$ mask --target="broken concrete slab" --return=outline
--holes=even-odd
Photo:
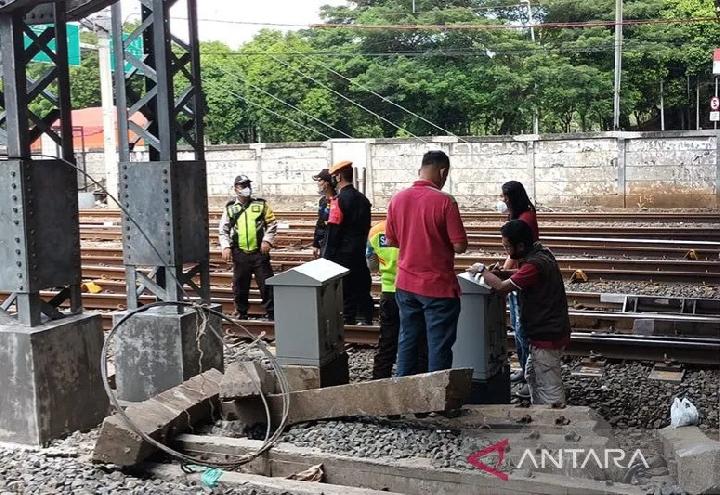
[[[227,471],[223,473],[219,481],[220,487],[235,488],[245,488],[262,492],[283,493],[298,495],[399,495],[392,492],[325,483],[290,480],[283,478],[265,476]],[[146,467],[145,471],[155,477],[170,481],[176,481],[180,479],[196,482],[200,484],[201,473],[184,473],[180,466],[164,464],[151,464]]]
[[[223,375],[215,369],[211,369],[184,382],[144,402],[129,406],[124,412],[141,431],[156,440],[162,442],[186,430],[192,425],[209,417],[213,411],[219,408],[219,397],[220,383]],[[93,452],[93,461],[115,464],[121,466],[129,466],[137,464],[153,453],[155,449],[130,427],[122,417],[116,414],[105,419]]]
[[[290,391],[299,391],[321,388],[321,376],[319,367],[300,365],[284,365],[282,368],[286,376]],[[275,387],[275,393],[281,393],[280,387],[276,380]]]
[[[674,458],[678,481],[681,488],[691,494],[712,493],[720,493],[720,442],[710,439],[699,428],[692,426],[675,428],[667,427],[657,431],[662,440],[666,458]]]
[[[289,394],[290,401],[289,424],[311,420],[351,416],[382,416],[452,410],[461,406],[470,393],[472,374],[472,368],[457,368],[410,376],[384,379],[325,388],[293,392]],[[272,395],[268,397],[273,413],[274,423],[278,422],[282,404],[282,395]]]
[[[439,469],[431,464],[430,459],[378,459],[360,458],[328,453],[312,448],[299,447],[281,442],[261,457],[243,467],[245,471],[266,476],[284,477],[322,462],[326,475],[326,481],[331,484],[391,491],[411,495],[423,495],[429,493],[441,495],[477,495],[490,493],[562,495],[640,495],[645,493],[642,489],[628,484],[582,479],[544,473],[531,473],[527,475],[521,469],[507,473],[507,480],[488,475],[478,470]],[[263,442],[245,439],[203,436],[183,434],[175,439],[180,448],[213,456],[241,455],[258,449]]]
[[[269,394],[274,391],[275,385],[273,376],[256,361],[244,361],[231,363],[226,369],[220,385],[220,397],[224,400],[242,399],[248,397],[257,397],[261,395]]]

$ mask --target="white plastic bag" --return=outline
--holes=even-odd
[[[671,407],[671,426],[674,428],[685,426],[689,426],[698,424],[699,416],[697,409],[687,398],[680,399],[676,397]]]

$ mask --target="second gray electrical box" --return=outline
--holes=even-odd
[[[275,317],[276,357],[279,363],[285,365],[289,364],[322,367],[336,360],[344,351],[344,332],[342,312],[343,303],[342,292],[342,278],[350,271],[340,265],[325,259],[317,259],[277,275],[267,280],[267,284],[272,286],[274,291]]]
[[[502,371],[507,362],[505,314],[505,305],[504,298],[499,296],[490,288],[474,278],[471,274],[463,273],[458,275],[458,281],[462,291],[461,310],[458,323],[457,338],[453,348],[453,368],[470,367],[474,369],[473,380],[488,381]]]

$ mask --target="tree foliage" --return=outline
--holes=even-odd
[[[312,29],[288,33],[265,29],[236,51],[218,42],[201,44],[204,94],[207,106],[207,135],[210,142],[299,141],[348,136],[360,138],[445,134],[516,134],[533,132],[533,116],[538,115],[540,132],[600,131],[613,128],[614,27],[558,28],[547,24],[614,20],[614,0],[532,0],[535,41],[527,27],[527,5],[513,0],[415,0],[416,12],[412,12],[412,0],[354,0],[347,6],[322,8],[323,22],[345,26],[334,29]],[[678,23],[626,25],[624,31],[621,107],[622,129],[659,129],[660,82],[664,83],[665,121],[668,129],[694,128],[695,90],[699,87],[703,103],[711,96],[711,49],[720,46],[720,22],[691,22],[687,20],[715,16],[713,0],[624,0],[624,18],[630,20],[663,19]],[[87,83],[73,88],[75,102],[94,102],[98,97]],[[479,29],[448,30],[423,28],[423,25],[477,24]],[[352,29],[356,26],[418,25],[416,29]],[[702,115],[707,120],[706,104],[701,103]],[[501,24],[512,29],[495,29]]]

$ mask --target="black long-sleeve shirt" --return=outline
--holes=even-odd
[[[326,196],[323,195],[319,200],[318,207],[318,218],[316,222],[313,239],[313,247],[317,248],[321,248],[324,246],[327,233],[327,223],[329,216],[330,208],[330,204]]]
[[[365,264],[365,253],[368,235],[371,223],[371,205],[367,198],[350,184],[341,189],[335,200],[338,211],[334,213],[331,211],[327,226],[326,240],[323,257],[332,261],[340,262],[342,259],[344,265],[352,261]]]

